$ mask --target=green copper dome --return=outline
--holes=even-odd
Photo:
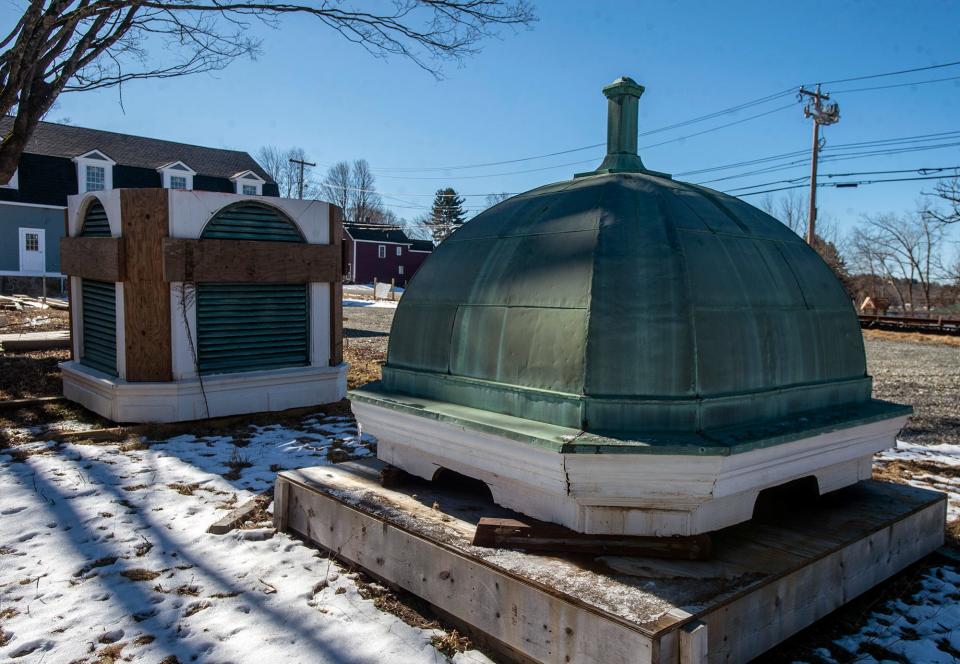
[[[396,311],[380,392],[444,402],[611,436],[641,433],[699,433],[783,420],[808,413],[868,404],[872,393],[857,316],[840,283],[814,250],[777,220],[741,200],[647,170],[635,155],[636,106],[625,117],[619,91],[634,103],[644,89],[626,78],[604,89],[611,102],[609,154],[599,170],[515,196],[478,215],[441,244],[413,278]],[[633,144],[617,135],[619,126],[634,134]]]

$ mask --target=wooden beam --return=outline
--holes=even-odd
[[[336,271],[336,279],[330,281],[330,366],[335,366],[342,363],[342,317],[343,313],[342,304],[342,289],[343,267],[342,244],[342,226],[343,210],[338,206],[329,204],[330,244],[336,251],[337,266]]]
[[[682,537],[659,537],[583,534],[559,525],[527,518],[523,519],[482,517],[479,521],[472,542],[474,546],[519,549],[531,551],[571,554],[624,555],[687,560],[708,560],[711,553],[711,540],[708,534]]]
[[[328,245],[314,245],[283,242],[209,239],[198,240],[166,237],[162,243],[163,265],[163,279],[168,282],[233,282],[288,283],[333,282],[338,279],[339,263],[339,248]]]
[[[168,234],[168,189],[129,189],[121,191],[121,208],[123,249],[126,265],[123,291],[125,336],[126,380],[131,382],[172,381],[170,286],[163,279],[163,252],[162,243]]]
[[[107,282],[119,282],[124,280],[123,242],[121,238],[85,237],[63,237],[60,244],[61,264],[61,272],[67,275]]]

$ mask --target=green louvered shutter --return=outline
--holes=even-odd
[[[116,347],[116,289],[113,283],[83,279],[81,303],[82,311],[82,340],[81,363],[113,376],[117,376]]]
[[[105,210],[99,201],[95,201],[90,206],[85,216],[80,235],[86,237],[110,237],[111,235],[109,224]]]
[[[83,279],[81,283],[82,333],[81,363],[114,376],[117,376],[116,347],[116,289],[113,283]],[[110,237],[111,233],[106,213],[100,201],[94,201],[88,209],[79,235],[85,237]]]
[[[197,353],[200,374],[229,373],[309,365],[309,305],[307,284],[241,283],[202,283],[197,285]],[[304,242],[296,226],[275,209],[253,203],[244,203],[224,209],[207,224],[201,239],[219,239]]]

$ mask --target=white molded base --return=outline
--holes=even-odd
[[[351,405],[364,430],[378,438],[378,458],[414,475],[431,480],[440,467],[486,482],[496,503],[536,518],[592,534],[621,534],[655,536],[690,535],[714,531],[751,519],[759,491],[805,477],[816,477],[821,495],[870,478],[873,453],[896,446],[896,435],[906,420],[907,415],[852,427],[734,455],[563,454],[499,436],[354,400]]]
[[[117,422],[173,422],[256,412],[275,411],[339,401],[345,397],[347,364],[331,367],[302,367],[207,376],[203,380],[203,392],[198,379],[169,382],[129,382],[117,379],[73,361],[61,363],[64,396],[107,418]],[[208,414],[204,402],[204,392],[209,409]]]

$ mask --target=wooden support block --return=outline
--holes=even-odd
[[[168,282],[227,282],[288,283],[335,282],[339,280],[340,248],[335,246],[271,241],[167,238],[163,239],[162,278]]]
[[[105,237],[63,237],[60,244],[61,264],[61,272],[66,275],[107,282],[121,282],[124,278],[123,238]]]
[[[708,660],[708,628],[706,624],[700,621],[693,621],[685,625],[680,629],[679,634],[680,664],[705,664]]]
[[[485,517],[480,519],[473,540],[473,545],[491,548],[512,548],[530,551],[602,555],[629,555],[671,559],[698,560],[708,560],[712,549],[710,536],[706,534],[682,537],[657,537],[583,534],[559,525],[531,519],[491,518]]]
[[[342,235],[342,220],[343,212],[341,208],[331,204],[329,208],[329,232],[330,244],[337,252],[336,278],[330,281],[330,354],[329,363],[331,367],[341,364],[343,360],[342,324],[343,310],[342,300],[343,296],[342,284],[343,274]]]
[[[231,511],[226,515],[208,528],[208,533],[219,535],[224,534],[233,530],[246,520],[257,510],[265,506],[269,501],[274,490],[271,486],[271,488],[247,502],[238,508]]]

